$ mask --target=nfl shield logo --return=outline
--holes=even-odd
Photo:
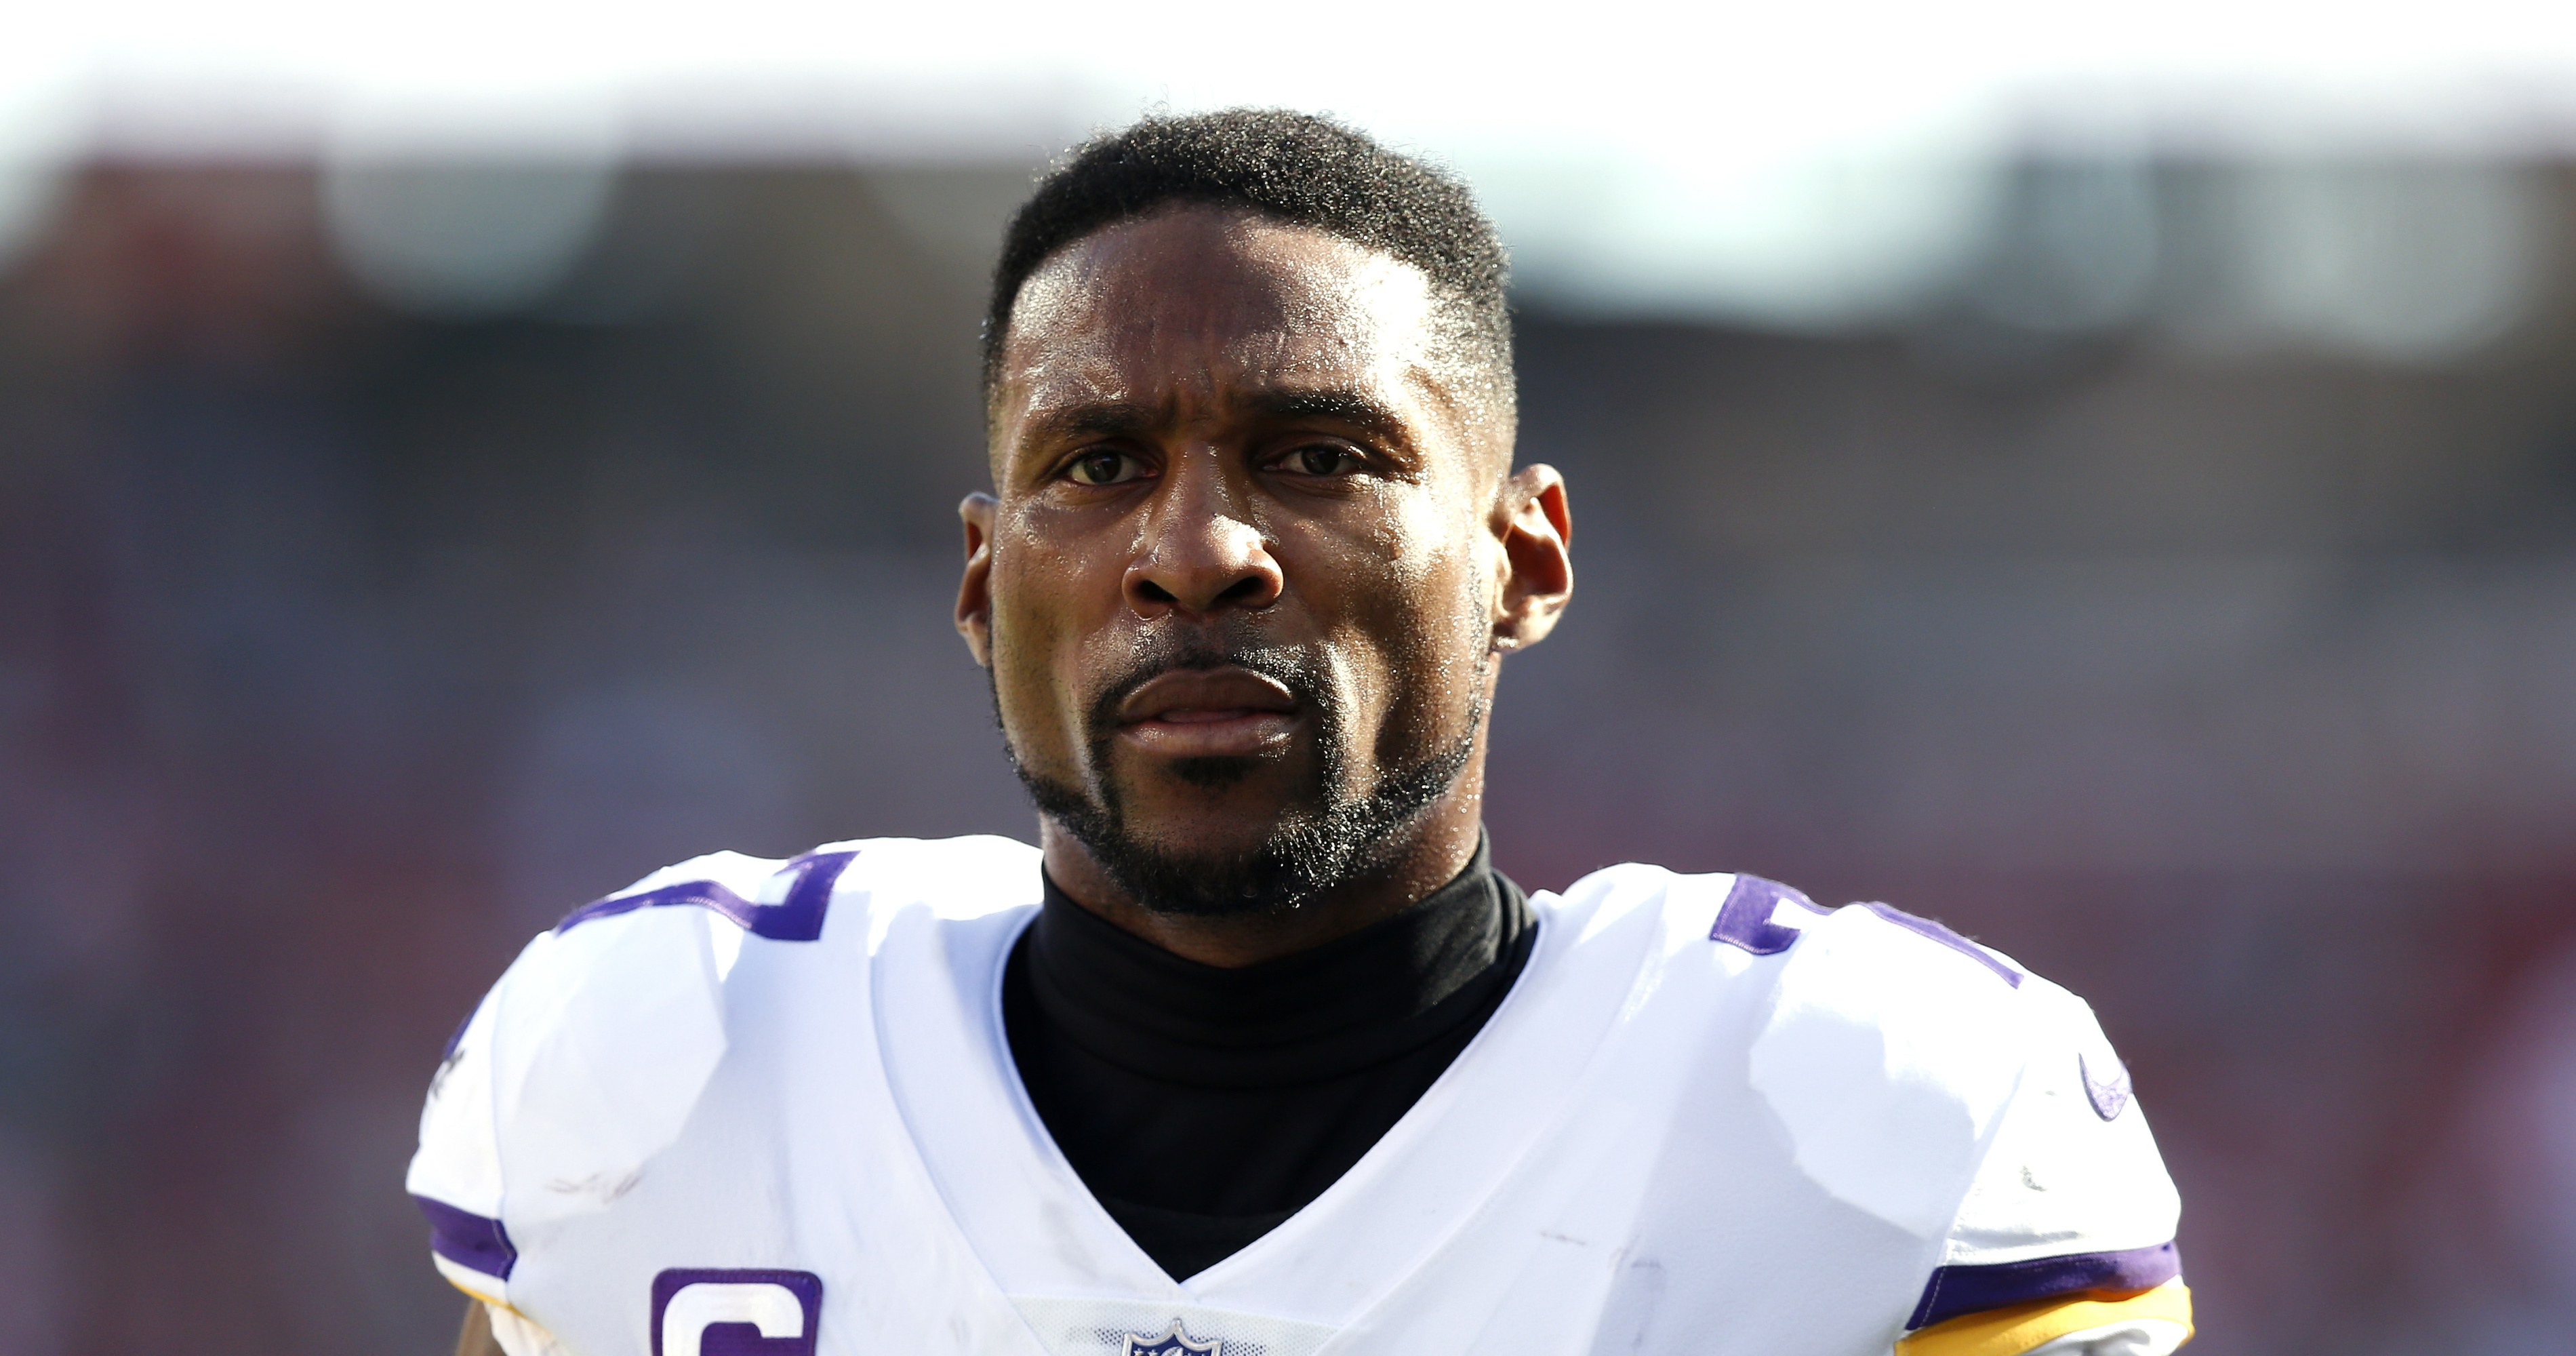
[[[1159,1336],[1131,1333],[1125,1335],[1121,1356],[1221,1356],[1222,1339],[1195,1341],[1186,1335],[1179,1320],[1175,1318],[1166,1333]]]

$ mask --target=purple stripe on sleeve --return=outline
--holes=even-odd
[[[777,874],[795,877],[778,905],[755,904],[714,881],[686,882],[632,895],[614,896],[582,906],[565,917],[555,928],[558,935],[588,921],[650,907],[693,905],[710,909],[757,936],[776,941],[811,941],[819,938],[837,877],[857,855],[855,851],[807,854],[788,862]]]
[[[464,1037],[480,1007],[480,999],[474,1007],[470,1008],[448,1039],[441,1052],[441,1061],[442,1065],[454,1059],[462,1043]]]
[[[413,1199],[432,1229],[431,1250],[452,1262],[506,1281],[515,1265],[516,1253],[500,1220],[476,1215],[429,1197],[414,1195]]]
[[[1871,902],[1859,905],[1890,923],[1952,949],[1986,966],[2013,987],[2018,988],[2023,976],[1972,941],[1937,922],[1910,914],[1883,903]]]
[[[1796,889],[1754,875],[1738,873],[1709,934],[1710,939],[1729,943],[1755,955],[1770,955],[1785,950],[1801,936],[1801,930],[1772,922],[1776,906],[1786,899],[1821,915],[1825,913]]]
[[[2176,1245],[2169,1242],[2152,1247],[2122,1251],[2067,1255],[1980,1266],[1945,1266],[1935,1270],[1907,1327],[1911,1331],[1964,1315],[2094,1290],[2133,1291],[2153,1288],[2181,1275]]]

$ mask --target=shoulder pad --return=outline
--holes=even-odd
[[[724,987],[746,945],[815,943],[843,911],[848,925],[864,929],[874,900],[928,901],[965,912],[987,911],[1009,896],[1001,882],[1025,877],[1018,894],[1035,897],[1035,850],[1004,838],[932,841],[889,839],[832,844],[786,861],[719,852],[658,871],[625,890],[576,910],[522,954],[488,999],[491,1117],[514,1224],[604,1209],[630,1186],[645,1163],[676,1139],[728,1046]]]
[[[969,918],[1036,903],[1041,897],[1039,849],[1016,840],[994,835],[971,835],[940,839],[875,839],[835,845],[820,851],[859,849],[859,856],[843,876],[842,893],[868,896],[873,912],[905,907],[924,907],[942,918]]]
[[[727,1047],[723,986],[749,930],[720,907],[654,907],[639,902],[626,911],[580,915],[537,939],[496,986],[490,1002],[496,1011],[488,1066],[496,1140],[514,1225],[604,1209],[628,1188],[645,1162],[674,1140]]]
[[[1925,1238],[1945,1232],[1973,1178],[1984,1146],[2021,1075],[2042,989],[2055,989],[1996,954],[1934,924],[1880,905],[1853,905],[1819,917],[1801,917],[1794,936],[1773,937],[1788,954],[1777,973],[1771,1004],[1750,1048],[1750,1081],[1789,1134],[1796,1164],[1831,1195]]]
[[[836,843],[783,862],[724,851],[680,863],[577,910],[530,943],[460,1029],[432,1085],[408,1184],[432,1223],[441,1270],[469,1292],[503,1304],[516,1253],[509,1232],[605,1208],[631,1187],[648,1161],[676,1140],[728,1048],[725,986],[747,946],[818,943],[835,924],[867,935],[873,912],[920,905],[967,917],[1038,897],[1037,852],[1005,838],[980,837],[935,841],[889,839]]]

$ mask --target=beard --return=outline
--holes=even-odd
[[[1292,651],[1199,636],[1140,658],[1106,686],[1085,713],[1083,729],[1095,785],[1087,788],[1039,774],[1022,761],[1005,724],[1002,739],[1016,773],[1040,812],[1081,843],[1114,882],[1151,913],[1207,917],[1252,915],[1292,909],[1379,866],[1394,834],[1447,794],[1471,761],[1485,713],[1490,648],[1476,660],[1460,733],[1376,770],[1363,789],[1353,790],[1347,714],[1311,658]],[[1314,722],[1315,773],[1311,784],[1285,806],[1256,845],[1235,851],[1197,851],[1156,840],[1133,824],[1111,763],[1120,710],[1130,693],[1164,672],[1230,666],[1261,673],[1284,685]],[[1250,756],[1181,759],[1169,768],[1182,781],[1213,791],[1241,781],[1265,760]]]

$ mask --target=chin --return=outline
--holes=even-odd
[[[1163,804],[1130,805],[1118,821],[1070,824],[1098,862],[1144,909],[1164,915],[1245,916],[1294,909],[1338,881],[1349,864],[1347,850],[1338,850],[1316,831],[1323,816],[1263,797],[1185,794]]]
[[[1476,720],[1459,739],[1383,776],[1366,794],[1336,793],[1341,763],[1328,743],[1304,756],[1227,755],[1163,760],[1117,758],[1104,746],[1095,767],[1103,774],[1093,788],[1036,775],[1015,757],[1014,764],[1042,814],[1077,841],[1131,899],[1153,913],[1207,916],[1243,916],[1292,909],[1375,868],[1391,841],[1449,790],[1473,757]]]

